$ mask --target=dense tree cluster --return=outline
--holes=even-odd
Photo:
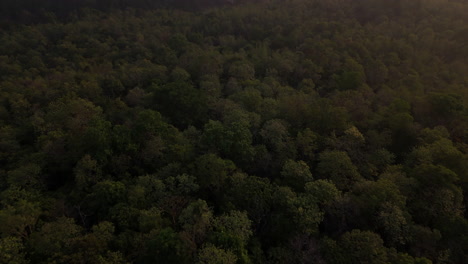
[[[294,0],[286,1],[265,1],[193,11],[157,8],[75,9],[67,17],[41,12],[42,23],[15,23],[15,16],[3,21],[4,29],[0,33],[0,263],[197,263],[201,264],[296,263],[393,263],[397,264],[468,263],[468,224],[466,206],[468,199],[468,7],[467,1],[422,0],[418,1],[350,0]]]

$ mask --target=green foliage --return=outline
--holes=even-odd
[[[252,142],[252,135],[248,127],[248,125],[241,122],[236,121],[226,125],[224,125],[218,121],[214,121],[210,120],[204,127],[204,132],[202,136],[202,142],[208,147],[220,153],[221,155],[226,157],[241,164],[245,164],[251,161],[253,153]]]
[[[312,196],[316,199],[319,204],[323,205],[327,205],[331,203],[335,200],[339,198],[341,194],[340,192],[333,183],[326,180],[317,180],[312,182],[306,183],[305,188],[304,188],[307,195],[311,195]]]
[[[63,217],[54,222],[47,223],[42,226],[39,232],[35,233],[31,239],[31,243],[35,253],[42,256],[46,257],[50,262],[55,261],[60,261],[63,256],[72,252],[72,248],[73,240],[80,236],[81,231],[81,227],[76,225],[73,219]]]
[[[245,212],[235,211],[230,211],[229,213],[220,216],[214,219],[213,225],[214,231],[213,235],[214,237],[214,241],[219,241],[220,244],[226,243],[225,246],[241,246],[246,244],[252,235],[251,227],[251,222]]]
[[[394,246],[406,244],[408,237],[409,230],[408,222],[405,217],[404,213],[399,207],[394,205],[390,203],[386,203],[381,206],[382,207],[377,218],[378,225],[383,229],[382,234],[389,245],[394,245]]]
[[[296,190],[303,190],[305,185],[313,180],[313,178],[308,165],[303,161],[297,161],[289,160],[284,163],[281,175],[285,184],[292,187]]]
[[[363,82],[362,78],[359,73],[360,72],[352,71],[346,71],[338,75],[336,75],[334,79],[339,90],[348,90],[357,89]]]
[[[467,55],[467,1],[303,0],[279,1],[248,0],[224,1],[202,0],[189,1],[105,0],[73,1],[31,0],[0,0],[0,219],[0,263],[353,263],[467,263],[468,224],[466,212],[468,185]]]
[[[309,235],[317,235],[318,231],[318,225],[322,222],[324,213],[320,209],[318,205],[317,200],[315,196],[308,194],[300,195],[294,200],[292,202],[293,207],[292,218],[297,230],[302,233]]]
[[[224,160],[220,158],[214,154],[207,154],[202,156],[201,156],[195,161],[194,168],[194,174],[197,176],[198,182],[204,190],[218,191],[222,189],[228,177],[236,168],[233,162],[228,160]]]
[[[337,243],[338,249],[338,254],[331,263],[376,263],[374,264],[383,263],[387,263],[387,251],[383,244],[383,242],[379,235],[369,231],[353,230],[344,234]]]
[[[430,95],[429,101],[432,107],[434,114],[437,116],[448,119],[454,117],[464,109],[463,102],[460,96],[455,94],[442,94],[434,93]]]
[[[229,195],[229,199],[238,209],[247,211],[249,218],[256,224],[258,224],[267,217],[268,214],[271,209],[272,198],[274,190],[268,179],[251,176],[247,176],[243,177],[237,177],[233,179],[233,183]]]
[[[430,226],[435,226],[444,225],[444,221],[462,216],[464,210],[462,189],[454,184],[458,180],[458,176],[452,171],[440,165],[436,166],[437,165],[422,165],[415,168],[412,176],[416,178],[418,184],[414,191],[414,195],[410,201],[410,205],[413,210],[418,210],[417,219]]]
[[[212,245],[207,245],[202,249],[201,249],[198,255],[198,264],[234,264],[237,262],[237,258],[231,251],[218,248]]]
[[[43,210],[37,196],[20,189],[13,188],[2,192],[2,200],[0,212],[0,220],[2,224],[0,228],[0,233],[3,236],[14,236],[24,238],[28,237],[32,233]]]
[[[309,162],[315,159],[315,152],[317,151],[318,147],[318,135],[309,129],[305,129],[304,131],[298,133],[296,140],[297,147],[299,156],[303,158],[304,161]]]
[[[206,120],[207,107],[206,106],[206,99],[204,95],[190,83],[180,80],[175,81],[159,87],[154,92],[153,103],[155,108],[171,120],[172,123],[178,127],[185,127],[193,124],[198,125],[202,123]],[[190,112],[190,116],[186,114]]]
[[[212,219],[212,212],[204,200],[198,200],[188,205],[181,213],[179,217],[179,222],[181,225],[183,230],[187,235],[192,242],[199,245],[205,241],[209,228],[210,230]]]
[[[150,233],[146,245],[146,251],[142,257],[141,255],[141,263],[153,263],[157,262],[170,263],[190,263],[191,255],[190,257],[188,245],[184,243],[180,236],[171,228],[166,228],[159,231],[154,231]]]
[[[21,239],[14,237],[5,237],[0,240],[0,256],[1,258],[0,263],[5,264],[19,264],[28,263],[27,259],[26,261],[25,248],[21,240]]]
[[[18,168],[14,170],[8,171],[7,176],[7,182],[12,186],[16,186],[21,187],[27,189],[41,189],[41,177],[40,179],[41,167],[36,164],[28,164]]]
[[[329,179],[336,185],[339,190],[347,190],[357,182],[363,179],[359,174],[356,168],[349,157],[345,152],[337,151],[325,151],[320,154],[319,158],[319,162],[317,166],[317,170],[321,177],[324,178]]]
[[[158,229],[162,227],[164,223],[163,221],[162,214],[161,210],[157,208],[154,207],[147,210],[144,210],[140,211],[140,214],[138,219],[139,225],[139,230],[146,233],[149,232],[154,229]]]
[[[230,211],[229,213],[216,217],[213,221],[213,230],[210,239],[215,245],[219,245],[221,248],[230,249],[241,263],[248,263],[250,262],[246,248],[248,242],[253,233],[251,229],[251,225],[252,223],[245,212],[235,211]]]

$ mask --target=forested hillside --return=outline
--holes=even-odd
[[[187,9],[179,1],[160,6],[148,1],[135,1],[129,8],[126,1],[46,1],[28,1],[3,1],[0,37],[0,263],[109,263],[280,264],[284,263],[353,264],[443,264],[468,263],[468,103],[468,2],[463,0],[298,0],[246,3],[210,1]]]

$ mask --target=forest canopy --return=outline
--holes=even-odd
[[[0,223],[0,263],[195,263],[200,264],[323,263],[468,264],[468,104],[468,2],[464,0],[391,0],[187,1],[47,0],[0,1]]]

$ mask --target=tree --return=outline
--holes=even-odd
[[[273,120],[270,120],[265,123],[261,129],[260,134],[264,140],[265,144],[273,151],[278,152],[278,153],[285,149],[288,144],[289,138],[289,133],[286,121],[277,119]]]
[[[186,174],[182,174],[174,177],[172,175],[164,180],[164,185],[160,185],[161,182],[156,181],[157,192],[153,192],[152,190],[148,190],[150,195],[155,195],[155,197],[151,197],[155,200],[159,208],[164,212],[169,215],[171,219],[173,224],[176,225],[180,215],[186,206],[188,205],[192,198],[190,197],[199,189],[199,185],[196,182],[196,177]]]
[[[190,125],[199,125],[205,122],[207,114],[207,101],[204,94],[190,83],[185,81],[178,80],[159,87],[158,86],[153,95],[153,106],[165,116],[170,118],[172,124],[180,128],[186,127]],[[189,115],[186,113],[192,113]]]
[[[237,92],[230,96],[229,98],[243,106],[246,110],[253,112],[258,112],[262,103],[263,99],[259,90],[249,87],[241,91]]]
[[[84,203],[86,210],[89,210],[89,213],[96,214],[102,217],[106,215],[112,207],[120,202],[124,202],[126,191],[126,186],[122,182],[107,180],[105,180],[100,182],[93,186],[92,192],[85,197]]]
[[[28,263],[25,252],[25,247],[22,242],[20,238],[14,237],[5,237],[0,239],[0,263],[5,264],[24,264]]]
[[[237,259],[243,263],[249,263],[249,259],[246,248],[249,240],[253,234],[251,228],[252,222],[248,217],[246,212],[234,211],[224,214],[213,219],[213,231],[210,236],[210,240],[214,245],[218,245],[222,248],[231,250],[237,257]]]
[[[452,171],[440,165],[430,165],[426,164],[418,166],[414,169],[411,175],[417,179],[418,184],[414,191],[414,196],[411,197],[409,203],[410,208],[418,212],[415,214],[416,220],[427,225],[436,227],[443,226],[447,219],[451,219],[462,216],[464,210],[462,189],[454,184],[458,181],[458,176]]]
[[[296,139],[296,141],[299,157],[306,162],[310,164],[315,158],[317,149],[318,149],[318,135],[309,129],[308,128],[303,131],[298,132]]]
[[[221,95],[221,84],[218,76],[214,75],[204,75],[203,77],[202,75],[200,82],[199,81],[200,90],[204,93],[208,100],[209,104],[209,106],[213,105],[218,99]]]
[[[152,207],[156,203],[160,201],[160,199],[166,195],[165,189],[166,187],[163,181],[159,179],[154,175],[145,175],[137,178],[134,185],[128,187],[128,195],[127,193],[128,200],[131,205],[136,208],[148,208]]]
[[[179,223],[182,225],[183,233],[190,242],[192,244],[197,247],[201,245],[205,240],[212,223],[213,214],[211,210],[205,201],[199,199],[196,201],[189,204],[181,213],[179,217]]]
[[[238,165],[244,165],[250,163],[253,157],[252,134],[248,128],[248,124],[244,124],[243,122],[234,122],[224,125],[220,122],[210,120],[205,126],[201,141],[204,145],[209,148],[220,153],[222,157],[228,158],[234,161]]]
[[[466,211],[468,187],[467,42],[467,0],[358,0],[288,0],[71,0],[65,1],[49,0],[0,0],[0,235],[0,262],[93,264],[116,263],[318,263],[453,263],[466,263],[468,248],[468,224]]]
[[[309,182],[305,184],[305,191],[306,195],[313,196],[321,207],[325,207],[329,205],[333,202],[340,197],[341,193],[336,187],[333,183],[327,180],[317,180],[315,181]]]
[[[0,222],[4,223],[0,227],[0,234],[5,237],[10,236],[25,238],[29,237],[35,228],[38,220],[42,213],[42,203],[37,194],[26,191],[19,188],[11,187],[13,188],[8,189],[1,193],[1,197]]]
[[[429,94],[429,101],[432,107],[432,111],[441,121],[445,119],[451,119],[455,117],[462,112],[464,108],[462,100],[460,96],[455,94],[431,93],[433,94]]]
[[[138,220],[139,224],[139,230],[142,232],[148,233],[153,230],[156,229],[161,229],[164,224],[165,224],[162,215],[162,211],[155,207],[153,207],[147,210],[142,210],[140,211]]]
[[[237,257],[229,250],[225,250],[221,248],[217,248],[216,246],[208,244],[198,252],[198,260],[197,264],[233,264],[237,263]]]
[[[74,220],[70,218],[62,217],[53,222],[46,223],[41,228],[39,232],[32,234],[31,243],[35,253],[39,259],[44,258],[51,262],[56,261],[60,262],[66,259],[68,255],[73,253],[73,245],[75,241],[81,234],[82,228],[74,223]]]
[[[459,177],[463,177],[468,166],[467,167],[468,156],[460,151],[449,138],[440,138],[440,135],[438,139],[432,139],[432,140],[428,138],[429,142],[413,149],[407,159],[408,163],[413,166],[417,165],[426,164],[431,165],[429,164],[439,165],[443,166],[455,172]],[[430,134],[425,137],[432,137]],[[461,178],[462,181],[466,181],[465,179]]]
[[[287,160],[284,164],[281,173],[283,183],[289,186],[298,191],[304,190],[304,186],[309,182],[313,181],[312,173],[311,173],[308,165],[303,161],[299,161]]]
[[[359,174],[356,168],[349,157],[345,152],[339,151],[325,151],[319,154],[319,162],[317,166],[317,171],[322,179],[329,179],[336,185],[339,190],[349,190],[356,183],[362,180],[362,178]]]
[[[79,190],[89,191],[92,186],[99,182],[102,178],[102,171],[96,160],[92,159],[90,155],[85,155],[77,164],[74,170],[75,178],[75,182]]]
[[[340,74],[334,76],[334,80],[339,90],[350,90],[357,89],[363,83],[363,79],[360,73],[355,71],[345,71]]]
[[[387,263],[387,249],[383,245],[383,240],[376,234],[370,231],[352,230],[351,232],[347,232],[339,239],[338,243],[341,259],[335,258],[331,263],[369,263],[376,264],[383,263],[381,264]]]
[[[161,230],[155,230],[150,233],[147,238],[146,243],[146,249],[143,255],[139,256],[139,262],[144,263],[153,263],[157,262],[170,263],[191,263],[191,258],[190,249],[187,244],[185,244],[181,237],[174,230],[170,228],[165,228]]]
[[[159,112],[151,110],[144,110],[137,112],[134,122],[133,131],[134,136],[138,138],[139,140],[146,139],[152,136],[160,134],[166,134],[169,129],[169,125],[163,121],[161,114]]]
[[[295,159],[296,153],[296,149],[293,142],[293,139],[289,136],[288,125],[286,121],[279,119],[274,119],[266,122],[263,126],[259,133],[262,138],[264,143],[272,153],[275,158],[270,173],[276,173],[281,170],[281,166],[289,159]]]
[[[99,158],[105,158],[107,149],[108,130],[111,125],[102,118],[102,109],[89,101],[75,96],[71,94],[58,99],[52,102],[48,105],[46,114],[41,122],[37,122],[37,129],[40,133],[37,144],[47,158],[47,170],[44,172],[51,176],[47,180],[58,186],[68,179],[62,175],[72,174],[70,168],[87,152],[98,154]]]
[[[351,216],[349,220],[355,226],[357,226],[369,228],[373,226],[378,227],[382,220],[379,215],[391,209],[396,214],[392,217],[404,217],[398,220],[403,226],[405,221],[405,216],[404,212],[405,208],[406,198],[400,191],[397,185],[390,180],[382,178],[375,182],[373,181],[364,181],[356,184],[351,192],[350,203],[355,209],[355,215]]]
[[[322,255],[320,243],[315,238],[302,234],[292,237],[284,246],[280,247],[272,248],[269,253],[269,263],[302,263],[306,264],[313,263],[322,264],[326,263]]]
[[[129,229],[134,230],[138,230],[138,224],[139,210],[130,206],[128,203],[120,202],[111,207],[108,212],[107,216],[115,225],[118,230],[121,231]]]
[[[293,210],[292,214],[292,218],[294,222],[295,226],[295,230],[299,231],[299,233],[303,233],[307,235],[318,235],[318,225],[323,221],[324,213],[319,209],[317,198],[307,193],[305,194],[301,194],[295,199],[291,201]]]
[[[26,189],[30,189],[34,190],[43,188],[43,180],[41,176],[41,170],[42,170],[40,166],[36,164],[27,164],[13,170],[7,172],[7,180],[10,186],[16,186],[21,187]]]
[[[409,237],[409,224],[405,216],[403,211],[397,206],[390,203],[385,203],[379,213],[377,217],[377,222],[378,226],[382,229],[382,235],[386,243],[391,246],[397,246],[406,244]]]
[[[238,61],[233,63],[232,63],[229,69],[229,73],[230,77],[236,78],[238,80],[242,82],[243,81],[254,79],[255,75],[255,71],[254,67],[247,62],[243,61]]]
[[[7,163],[8,161],[13,159],[17,154],[17,153],[21,148],[20,144],[17,138],[17,132],[15,128],[11,126],[3,125],[0,129],[0,161],[3,164]]]
[[[194,162],[193,167],[194,174],[197,178],[197,182],[201,185],[199,186],[204,190],[208,190],[217,194],[225,188],[226,181],[236,168],[235,164],[229,160],[224,160],[220,158],[214,154],[206,154],[201,156]]]

